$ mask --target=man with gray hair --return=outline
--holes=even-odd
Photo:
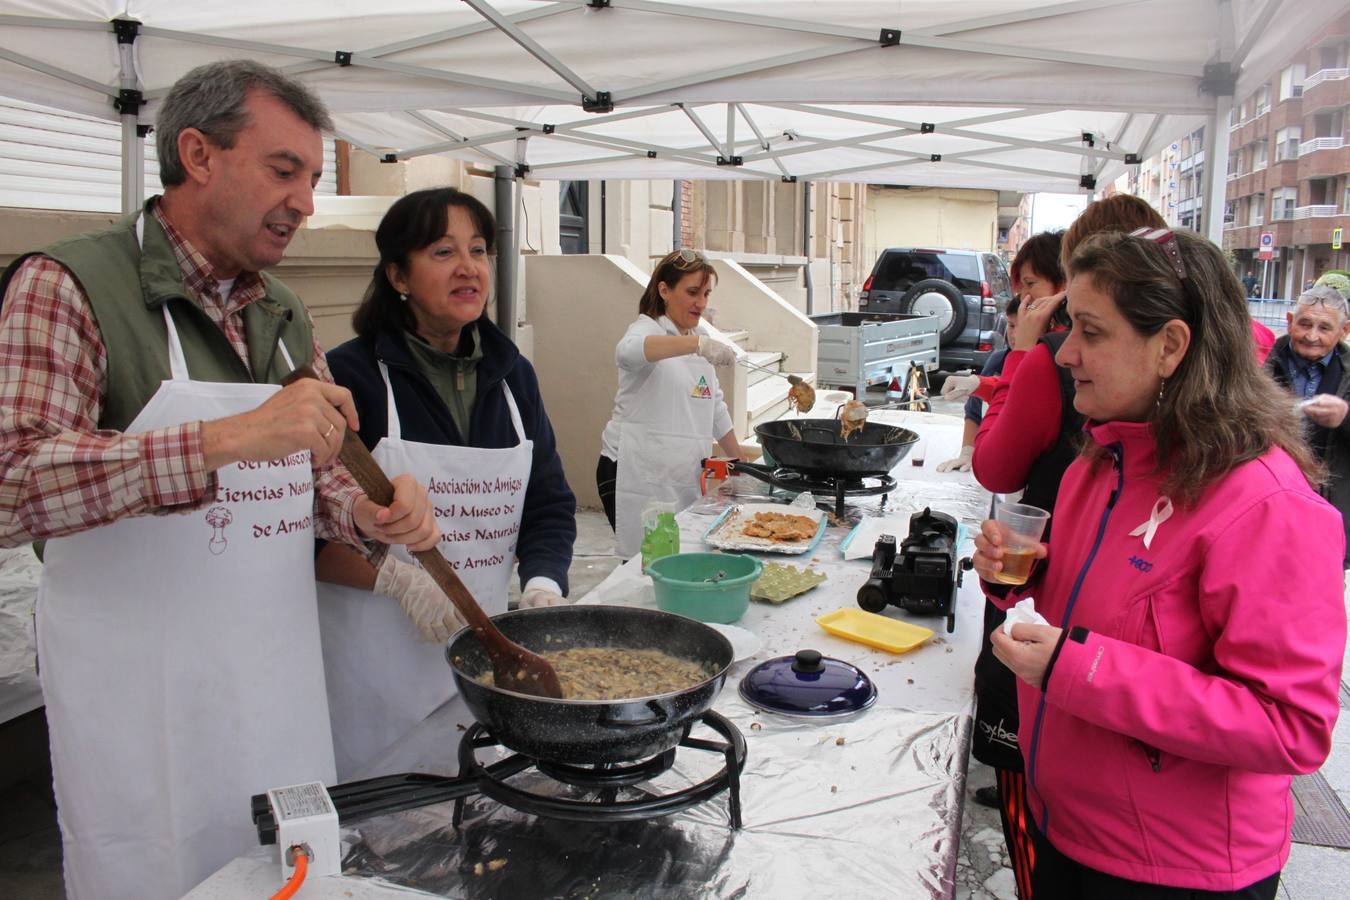
[[[1350,418],[1350,348],[1343,341],[1350,333],[1350,309],[1345,298],[1333,286],[1313,286],[1298,297],[1292,312],[1287,313],[1288,333],[1277,340],[1266,362],[1266,368],[1278,382],[1292,393],[1307,423],[1308,442],[1326,465],[1331,476],[1321,492],[1342,514],[1347,523],[1347,538],[1350,539]]]
[[[280,73],[247,61],[228,61],[194,68],[164,97],[156,130],[165,193],[110,229],[67,239],[14,262],[0,283],[0,545],[46,540],[37,632],[68,892],[71,897],[177,897],[253,843],[247,798],[270,787],[334,779],[334,766],[315,601],[314,535],[348,543],[382,558],[384,543],[433,548],[440,537],[425,491],[409,476],[396,477],[394,501],[385,508],[366,498],[336,460],[345,430],[359,425],[350,392],[333,384],[306,309],[295,294],[263,269],[277,264],[312,207],[329,117],[318,97]],[[294,370],[306,366],[317,376],[280,386]]]

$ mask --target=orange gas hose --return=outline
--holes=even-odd
[[[272,896],[271,900],[288,900],[296,893],[306,877],[308,862],[308,855],[302,847],[296,846],[290,849],[294,856],[294,870],[292,876],[280,890]]]

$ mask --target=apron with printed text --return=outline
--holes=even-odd
[[[319,607],[334,747],[339,778],[370,777],[381,773],[363,771],[362,767],[456,693],[444,645],[424,642],[396,600],[376,593],[328,583],[319,583]],[[386,365],[379,363],[386,388],[388,415],[386,435],[371,453],[386,473],[410,473],[426,485],[442,536],[439,549],[489,616],[505,612],[526,490],[532,466],[533,442],[527,439],[516,402],[505,381],[502,388],[518,442],[513,448],[491,449],[422,443],[404,440]],[[411,562],[405,547],[390,551]]]
[[[701,462],[710,453],[715,410],[716,373],[713,365],[695,354],[658,361],[638,392],[632,407],[641,411],[641,420],[620,424],[615,496],[616,518],[616,553],[626,559],[640,552],[643,535],[642,512],[651,501],[671,502],[680,511],[699,499]]]
[[[77,898],[176,898],[258,842],[248,811],[251,796],[271,788],[310,781],[332,782],[334,767],[314,592],[313,539],[314,484],[309,451],[269,462],[232,464],[217,471],[217,502],[202,510],[125,519],[47,543],[36,619],[68,896]],[[250,412],[281,389],[273,384],[193,382],[167,305],[171,374],[125,431],[129,434]]]

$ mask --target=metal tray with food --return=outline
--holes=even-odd
[[[795,554],[805,553],[814,549],[823,537],[827,524],[824,511],[814,508],[802,508],[769,503],[747,503],[728,507],[705,531],[703,538],[708,545],[725,550]]]

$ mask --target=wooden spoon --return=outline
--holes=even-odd
[[[410,551],[452,602],[484,646],[492,662],[495,686],[525,694],[558,699],[562,697],[560,682],[553,666],[541,656],[508,639],[492,622],[440,552],[434,549]],[[356,433],[345,427],[339,458],[370,500],[382,506],[391,505],[394,495],[394,487]],[[303,366],[286,379],[287,383],[301,377],[314,377]]]

